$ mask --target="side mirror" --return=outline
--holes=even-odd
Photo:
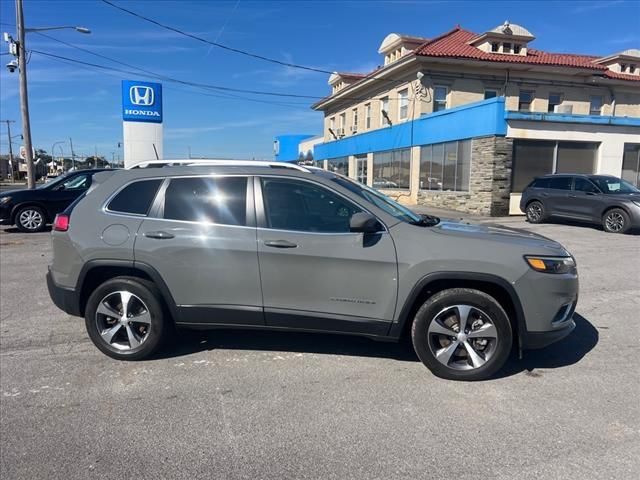
[[[350,232],[373,233],[378,232],[382,229],[380,224],[376,218],[372,215],[368,213],[364,212],[360,212],[353,215],[350,220]]]

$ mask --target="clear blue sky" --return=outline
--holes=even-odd
[[[457,25],[481,33],[507,20],[527,27],[537,38],[532,46],[542,50],[603,55],[640,46],[640,3],[636,1],[479,1],[475,2],[429,1],[294,1],[290,2],[250,1],[114,1],[124,7],[208,39],[275,58],[332,71],[369,71],[382,62],[376,48],[387,34],[393,32],[433,37]],[[58,1],[24,0],[27,26],[84,25],[94,32],[88,36],[72,31],[48,32],[52,36],[124,62],[179,79],[249,89],[322,96],[328,94],[327,75],[282,67],[203,45],[130,16],[96,0]],[[185,157],[190,145],[193,155],[271,158],[273,136],[283,133],[321,133],[322,115],[309,109],[312,100],[242,96],[290,105],[262,103],[201,95],[203,91],[164,82],[165,157]],[[124,75],[53,60],[34,53],[29,62],[29,79],[32,132],[35,147],[50,150],[53,142],[73,137],[76,151],[89,155],[95,148],[109,160],[122,136],[120,79],[146,79],[145,75]],[[12,57],[3,54],[0,76],[0,118],[17,120],[12,132],[20,133],[17,74],[9,74],[4,66]],[[117,67],[112,63],[31,33],[26,47],[86,61]],[[0,0],[1,29],[14,34],[15,13],[13,0]],[[6,128],[1,126],[0,151],[7,153]],[[3,42],[0,51],[8,51]]]

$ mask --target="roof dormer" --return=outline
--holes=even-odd
[[[366,76],[365,74],[353,73],[344,73],[334,72],[329,78],[328,83],[332,88],[332,94],[334,94],[346,87],[361,79]]]
[[[471,40],[469,44],[487,53],[515,55],[526,56],[529,42],[535,39],[534,35],[522,26],[505,21],[504,24],[496,27]]]
[[[595,60],[594,63],[606,66],[612,72],[630,75],[640,75],[640,49],[629,49],[622,52]]]
[[[428,41],[426,38],[392,33],[385,37],[378,50],[378,53],[384,55],[384,65],[387,65],[410,53],[419,46]]]

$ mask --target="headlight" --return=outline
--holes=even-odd
[[[11,201],[11,197],[7,196],[5,197],[0,198],[0,205],[3,205],[10,202]]]
[[[554,274],[575,273],[576,269],[576,264],[573,257],[552,257],[530,256],[525,256],[524,258],[530,267],[535,270],[541,272]]]

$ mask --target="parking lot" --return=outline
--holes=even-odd
[[[44,278],[51,251],[48,233],[25,235],[8,228],[0,231],[1,264],[0,343],[0,475],[3,479],[172,478],[313,478],[332,479],[453,478],[457,479],[636,478],[640,463],[640,235],[609,235],[596,228],[553,224],[529,226],[520,218],[499,219],[499,223],[531,230],[562,242],[576,257],[581,279],[576,331],[560,343],[513,360],[495,379],[474,384],[437,379],[418,361],[408,344],[389,344],[345,336],[237,331],[183,332],[174,346],[157,359],[140,362],[118,362],[103,355],[89,342],[82,320],[64,315],[49,299]]]

